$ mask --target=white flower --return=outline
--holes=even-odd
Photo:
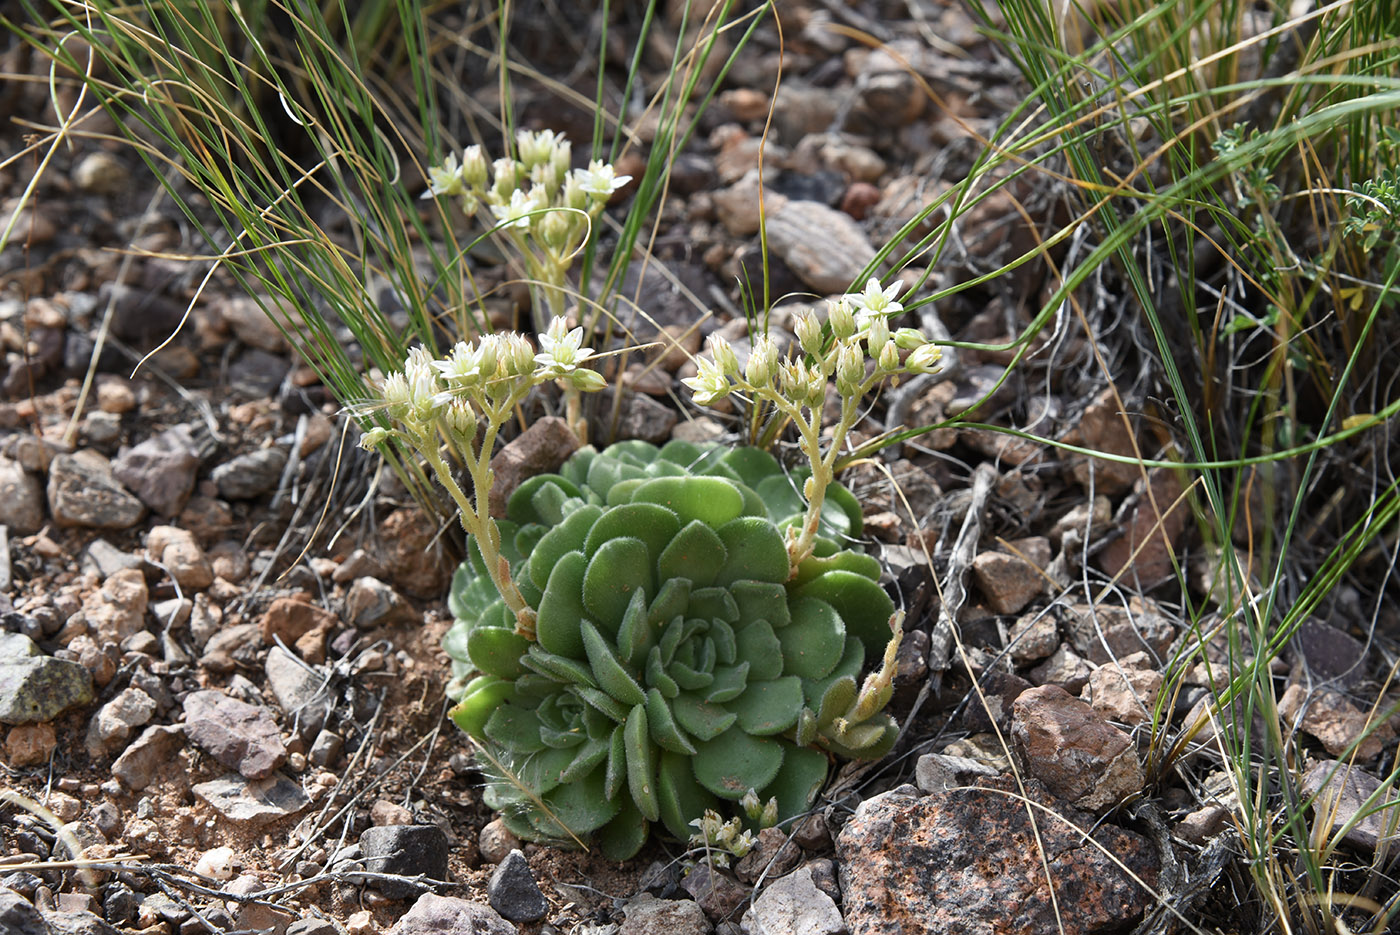
[[[902,304],[895,300],[902,286],[902,280],[898,280],[886,289],[881,290],[878,278],[871,277],[862,293],[852,293],[847,296],[855,310],[858,327],[862,328],[867,325],[874,315],[890,316],[904,311]]]
[[[821,357],[822,341],[821,325],[815,314],[805,311],[796,316],[794,324],[794,331],[804,352],[814,357]]]
[[[362,435],[359,442],[359,447],[368,450],[373,450],[378,447],[386,441],[390,434],[388,430],[379,426],[375,426]]]
[[[767,335],[760,335],[753,343],[746,369],[746,380],[752,387],[761,387],[767,384],[777,366],[778,350],[776,343]]]
[[[705,358],[697,358],[698,372],[696,376],[682,379],[682,383],[692,390],[698,405],[708,405],[728,394],[731,388],[728,378],[715,363]]]
[[[938,370],[941,351],[935,344],[924,344],[912,350],[906,359],[904,365],[906,370],[911,373],[932,373]]]
[[[488,174],[488,169],[485,157],[480,145],[471,145],[464,150],[462,160],[461,177],[468,187],[474,189],[483,189],[486,185]]]
[[[509,203],[504,205],[492,205],[490,209],[504,228],[528,229],[531,221],[530,214],[542,207],[533,189],[528,195],[517,189],[511,192]]]
[[[441,195],[465,195],[467,191],[463,174],[463,168],[458,162],[455,154],[448,154],[441,167],[429,167],[429,188],[419,197],[426,199]]]
[[[573,171],[581,190],[601,200],[605,200],[628,183],[633,176],[615,176],[615,167],[600,160],[592,160],[587,169],[577,169]]]
[[[856,330],[856,325],[849,296],[844,296],[837,300],[829,302],[828,313],[828,320],[834,334],[838,340],[844,340],[852,336]]]
[[[540,352],[534,355],[535,364],[546,371],[548,376],[557,378],[569,373],[584,361],[593,356],[593,350],[581,346],[584,335],[582,326],[567,331],[567,320],[562,317],[555,317],[545,332],[539,335]]]
[[[459,341],[453,348],[447,360],[436,360],[431,362],[432,366],[439,371],[443,380],[451,387],[469,387],[479,381],[481,356],[480,349],[464,341]]]
[[[409,385],[407,380],[402,372],[396,372],[386,375],[380,388],[380,392],[390,416],[395,419],[402,419],[412,401]]]
[[[548,129],[533,133],[524,129],[517,133],[517,148],[520,161],[528,168],[548,164],[554,157],[557,144],[562,141],[562,136],[556,137],[554,131]]]
[[[714,333],[709,339],[711,355],[719,370],[726,374],[737,374],[740,370],[736,355],[728,341],[722,336]]]

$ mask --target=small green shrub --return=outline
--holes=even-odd
[[[702,814],[756,794],[779,823],[808,810],[828,773],[829,755],[878,758],[894,745],[898,726],[882,709],[890,696],[894,654],[900,635],[892,602],[878,583],[881,567],[871,556],[838,546],[839,538],[860,532],[860,506],[840,484],[830,486],[814,550],[792,573],[784,528],[803,524],[802,475],[787,475],[773,456],[754,448],[703,448],[674,440],[661,449],[635,441],[576,453],[558,473],[531,478],[510,497],[507,520],[499,522],[501,553],[515,570],[515,585],[536,614],[534,643],[522,636],[477,551],[457,572],[449,605],[458,620],[444,641],[459,680],[479,672],[464,686],[452,719],[495,758],[486,801],[524,839],[564,841],[596,835],[606,855],[620,860],[637,852],[655,822],[683,841]],[[858,680],[867,659],[883,658],[883,666],[861,686]]]

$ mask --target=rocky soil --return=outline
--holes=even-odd
[[[1165,931],[1179,920],[1227,917],[1252,896],[1234,864],[1232,792],[1205,724],[1170,770],[1158,756],[1199,718],[1226,651],[1221,633],[1186,628],[1173,566],[1188,568],[1197,599],[1213,587],[1176,473],[1095,460],[982,429],[947,427],[895,448],[845,477],[865,505],[870,547],[887,565],[889,587],[909,613],[894,709],[906,728],[894,755],[842,770],[810,817],[727,867],[677,843],[655,842],[629,864],[514,841],[483,807],[471,747],[444,717],[446,584],[462,548],[453,523],[429,514],[354,444],[354,428],[252,300],[218,277],[177,331],[204,267],[170,258],[204,249],[127,149],[87,139],[56,155],[0,264],[0,714],[5,793],[0,808],[0,931],[23,933],[331,932],[782,933]],[[868,19],[864,5],[792,3],[784,13],[788,47],[763,165],[773,296],[842,292],[885,240],[967,170],[986,131],[1025,91],[958,5],[917,4],[923,18]],[[711,330],[747,347],[735,278],[757,267],[760,140],[780,55],[772,29],[761,30],[679,167],[656,258],[713,312],[702,318],[662,276],[643,281],[636,337],[669,344],[626,370],[618,422],[599,416],[594,437],[735,439],[737,420],[690,406],[677,386]],[[1151,376],[1112,385],[1092,367],[1095,340],[1128,373],[1141,364],[1130,338],[1066,325],[1000,383],[1011,352],[950,350],[944,372],[887,391],[861,431],[937,422],[959,414],[1114,454],[1156,454],[1170,439],[1150,413]],[[1384,725],[1359,750],[1349,774],[1328,771],[1365,727],[1376,658],[1337,620],[1315,620],[1286,659],[1281,717],[1304,735],[1313,787],[1331,791],[1342,823],[1379,784],[1368,769],[1394,750],[1394,731]],[[968,214],[926,289],[969,281],[1036,242],[1019,209],[1048,232],[1068,195],[1048,182],[1015,186]],[[916,324],[960,341],[996,345],[1020,333],[1047,287],[1045,265],[1031,264],[925,312]],[[2,98],[15,114],[48,108],[42,86],[14,81]],[[22,158],[0,171],[5,218],[33,172]],[[1166,665],[1204,638],[1177,693],[1160,699]],[[824,26],[843,20],[892,41],[875,52]],[[1363,860],[1383,832],[1374,814],[1347,835]],[[522,451],[523,438],[501,457],[533,465],[559,451]],[[522,90],[525,112],[542,127],[545,104]],[[801,300],[780,301],[771,326],[781,329]],[[4,72],[34,73],[13,47]],[[24,143],[11,129],[0,144],[11,158]],[[947,106],[935,107],[919,88],[927,81]],[[133,376],[133,364],[174,334]]]

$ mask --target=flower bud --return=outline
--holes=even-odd
[[[479,341],[479,347],[478,370],[483,380],[488,380],[495,376],[497,371],[500,347],[500,338],[492,333],[481,337]]]
[[[941,349],[934,344],[924,344],[911,351],[904,363],[905,369],[910,373],[932,373],[938,371],[941,354]]]
[[[762,813],[762,804],[755,789],[750,788],[740,800],[740,805],[750,820],[757,821]]]
[[[858,394],[860,385],[865,375],[864,356],[856,344],[847,344],[841,348],[837,358],[836,379],[838,392],[845,397],[852,397]]]
[[[779,814],[778,803],[776,797],[770,797],[765,804],[759,817],[758,822],[761,828],[767,828],[774,827],[778,822]]]
[[[878,356],[878,368],[885,373],[894,373],[900,369],[898,349],[894,342],[890,339],[881,349]]]
[[[891,338],[887,316],[877,314],[872,316],[867,327],[867,345],[871,357],[877,357]]]
[[[492,165],[492,173],[493,181],[492,192],[503,202],[509,202],[512,193],[518,189],[520,178],[519,165],[513,160],[509,158],[503,158],[494,161]]]
[[[893,339],[898,347],[903,350],[912,350],[929,342],[922,332],[914,328],[900,328],[893,333]]]
[[[794,324],[794,330],[800,345],[805,353],[815,358],[821,358],[822,344],[821,326],[816,316],[810,310],[797,315]]]
[[[829,302],[828,319],[833,333],[838,340],[844,340],[852,336],[856,329],[854,314],[847,297]]]
[[[584,367],[571,370],[564,379],[572,388],[582,392],[594,392],[603,389],[607,384],[605,378],[597,371]]]
[[[359,441],[359,446],[366,450],[374,450],[385,442],[390,435],[390,431],[380,426],[375,426],[363,434]]]
[[[561,254],[567,251],[571,240],[575,221],[577,216],[567,211],[552,210],[536,219],[536,232],[539,239],[543,244]]]
[[[488,167],[480,145],[473,145],[466,148],[463,153],[461,172],[462,179],[468,188],[479,191],[486,187],[488,175]]]
[[[746,379],[749,384],[755,387],[761,387],[768,384],[772,376],[777,357],[777,347],[767,335],[762,335],[754,341],[746,369]]]
[[[719,370],[727,376],[737,374],[740,370],[736,354],[727,340],[718,334],[713,334],[709,340],[711,354]]]
[[[587,211],[592,204],[591,196],[582,186],[578,177],[571,173],[564,179],[560,200],[565,207],[580,211]]]

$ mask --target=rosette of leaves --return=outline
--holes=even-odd
[[[535,642],[520,636],[475,554],[457,572],[450,604],[457,621],[443,641],[453,661],[460,701],[451,716],[483,749],[490,777],[485,798],[515,833],[527,839],[583,842],[592,835],[615,860],[639,850],[654,822],[684,841],[692,820],[755,791],[761,801],[775,800],[780,823],[807,810],[826,778],[831,755],[871,758],[887,753],[898,733],[893,719],[880,711],[890,694],[886,677],[873,697],[862,697],[859,680],[867,659],[885,659],[884,672],[892,669],[891,601],[878,583],[880,567],[869,555],[838,547],[838,538],[860,532],[860,509],[851,494],[839,485],[830,494],[817,550],[791,574],[783,526],[802,521],[801,474],[785,472],[772,456],[756,449],[702,448],[678,441],[661,448],[628,441],[598,452],[585,447],[554,474],[531,478],[512,495],[500,535],[521,593],[538,614]]]

